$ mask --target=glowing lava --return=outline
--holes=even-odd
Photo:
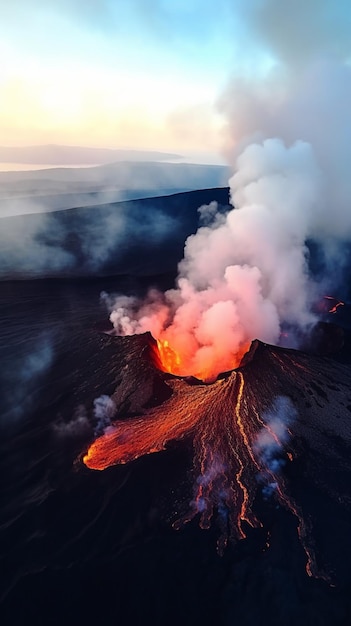
[[[174,350],[170,346],[168,340],[161,340],[157,339],[157,346],[159,361],[159,365],[162,370],[169,373],[176,375],[182,375],[182,361],[180,355]]]
[[[342,301],[340,301],[335,298],[331,296],[325,295],[327,296],[324,296],[325,299],[330,301],[331,307],[328,311],[330,313],[336,313],[338,308],[345,305],[346,304]]]
[[[213,382],[217,377],[219,369],[218,364],[210,361],[206,358],[194,360],[193,355],[187,353],[186,349],[181,352],[174,349],[170,344],[169,339],[156,339],[155,356],[156,366],[163,371],[180,377],[191,376],[205,382]],[[230,353],[221,359],[221,371],[230,371],[239,366],[244,354],[250,349],[250,343],[237,348],[236,354]]]
[[[334,398],[331,406],[326,390],[330,387],[330,361],[293,351],[274,347],[255,341],[239,368],[221,376],[213,384],[193,384],[190,379],[170,377],[159,373],[150,361],[150,335],[147,344],[125,371],[125,380],[120,386],[133,384],[137,393],[141,372],[153,372],[169,390],[168,397],[160,404],[126,419],[117,419],[105,434],[94,441],[83,458],[85,465],[91,469],[102,470],[112,465],[128,463],[139,457],[164,450],[170,441],[191,438],[194,449],[194,492],[190,505],[173,525],[178,528],[198,515],[201,528],[208,528],[214,516],[220,528],[218,548],[221,553],[229,539],[240,539],[245,537],[249,526],[254,527],[262,525],[254,507],[259,493],[275,497],[279,503],[297,517],[299,535],[307,557],[306,571],[311,575],[320,575],[312,548],[310,525],[306,525],[304,512],[291,493],[284,469],[299,457],[299,444],[295,447],[295,439],[315,437],[316,445],[331,450],[330,430],[333,410],[339,418],[332,421],[333,429],[340,429],[339,436],[351,438],[351,428],[342,393],[349,388],[349,375],[338,364],[333,365],[335,377],[333,390],[337,380],[340,387],[340,403]],[[164,344],[160,352],[166,360],[165,369],[169,370],[179,366],[178,357]],[[118,338],[122,342],[128,340],[132,346],[133,338]],[[319,476],[318,471],[314,479],[318,484]]]

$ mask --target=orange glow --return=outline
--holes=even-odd
[[[244,355],[248,351],[250,344],[239,347],[236,353],[227,355],[225,360],[220,359],[221,368],[217,362],[200,361],[194,362],[193,356],[185,354],[175,350],[170,344],[168,339],[163,339],[159,338],[155,341],[157,342],[156,365],[163,371],[178,376],[186,377],[187,376],[193,376],[205,382],[213,382],[217,377],[219,372],[230,371],[238,367]]]
[[[168,340],[161,340],[157,339],[157,345],[159,354],[161,369],[166,372],[171,373],[175,375],[182,375],[182,363],[180,355],[174,350],[169,346]]]
[[[340,301],[335,298],[331,296],[325,295],[327,296],[324,296],[325,299],[331,301],[332,305],[328,312],[331,313],[336,313],[338,308],[341,306],[343,306],[346,304],[342,301]]]

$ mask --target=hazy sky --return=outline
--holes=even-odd
[[[247,31],[241,10],[241,0],[217,0],[213,2],[202,0],[10,0],[0,0],[0,136],[2,145],[24,145],[46,143],[61,143],[113,147],[212,152],[221,147],[221,117],[216,108],[217,99],[231,74],[262,71],[270,55],[257,47]]]
[[[0,0],[0,144],[5,145],[23,145],[47,143],[60,143],[123,148],[155,149],[181,152],[219,152],[223,143],[223,118],[217,103],[233,81],[261,79],[273,67],[285,62],[291,63],[291,53],[298,58],[317,47],[332,53],[344,54],[349,45],[350,19],[349,0],[4,0]],[[318,29],[313,28],[317,15]]]

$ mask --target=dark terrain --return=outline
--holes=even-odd
[[[344,348],[338,356],[346,361],[344,367],[325,357],[305,357],[316,370],[319,358],[324,372],[330,371],[330,390],[309,379],[311,401],[317,408],[311,433],[293,440],[298,453],[288,469],[288,479],[294,494],[312,521],[317,560],[328,572],[333,583],[306,575],[306,554],[298,538],[296,517],[273,498],[264,499],[258,490],[254,503],[265,526],[248,531],[247,539],[229,545],[221,558],[215,551],[218,532],[215,522],[208,531],[200,530],[196,519],[179,531],[171,529],[177,510],[192,498],[192,437],[168,445],[166,451],[100,472],[89,471],[80,460],[92,438],[96,422],[93,416],[93,401],[101,395],[111,395],[121,383],[121,370],[126,358],[119,341],[100,332],[106,323],[106,313],[99,303],[100,290],[143,291],[146,286],[128,278],[79,283],[1,283],[2,394],[1,451],[3,490],[1,513],[1,623],[11,626],[26,624],[142,624],[146,623],[223,624],[292,624],[345,625],[350,623],[350,571],[351,543],[349,437],[342,438],[339,425],[328,446],[316,446],[313,433],[333,432],[334,409],[344,402],[350,391],[339,384],[350,377],[350,355]],[[150,362],[146,369],[150,373],[129,389],[129,401],[138,397],[141,404],[160,402],[167,398],[161,378]],[[323,416],[330,416],[331,424],[318,421],[318,403],[323,405]],[[264,356],[253,362],[264,377]],[[342,424],[346,424],[350,406],[347,402],[342,414]],[[165,289],[167,278],[153,282]],[[136,374],[141,366],[137,357],[133,360]],[[142,344],[129,352],[139,355]],[[144,342],[142,337],[129,341]],[[287,394],[292,383],[287,380]]]
[[[3,626],[97,624],[108,625],[179,624],[270,626],[292,625],[347,626],[351,623],[351,481],[350,448],[351,414],[351,306],[340,306],[335,314],[328,313],[329,303],[319,310],[321,322],[310,337],[301,338],[304,352],[292,352],[261,345],[245,369],[250,391],[245,406],[267,407],[276,393],[292,397],[300,416],[292,426],[289,447],[294,459],[283,466],[281,477],[291,498],[298,503],[309,530],[309,544],[318,566],[313,576],[308,576],[306,547],[298,534],[299,519],[274,493],[267,495],[252,473],[253,510],[263,525],[252,529],[243,522],[246,538],[229,544],[220,557],[215,550],[219,534],[216,511],[210,529],[199,529],[199,516],[176,532],[171,525],[192,499],[197,477],[194,461],[195,432],[178,441],[169,441],[167,450],[98,472],[87,469],[81,459],[96,435],[101,433],[101,420],[95,400],[114,395],[120,419],[125,420],[168,403],[172,392],[167,376],[157,370],[149,352],[149,337],[115,338],[109,335],[108,313],[100,298],[100,292],[144,295],[151,285],[164,290],[172,286],[186,237],[198,228],[198,206],[217,200],[225,211],[229,191],[225,188],[52,213],[43,231],[36,215],[3,220],[0,272],[5,280],[0,283],[0,398],[1,428],[0,450],[2,485],[0,520],[1,561],[0,570],[0,622]],[[128,237],[122,244],[108,225],[118,211]],[[178,384],[186,392],[198,394],[196,380]],[[316,273],[324,269],[314,246],[311,262]],[[70,255],[71,265],[54,265],[62,251]],[[228,430],[217,428],[217,441],[227,442]],[[345,279],[339,297],[349,298],[349,281]],[[46,280],[10,280],[35,276]],[[158,240],[150,234],[158,229]]]
[[[55,277],[89,277],[121,274],[152,275],[162,272],[174,271],[183,254],[184,242],[189,234],[196,232],[199,223],[198,208],[215,200],[225,209],[229,203],[228,188],[218,188],[170,195],[94,206],[74,208],[43,214],[39,213],[2,218],[0,236],[0,276],[1,280]]]

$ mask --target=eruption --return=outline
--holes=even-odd
[[[349,203],[351,192],[349,169],[351,143],[349,117],[351,85],[348,30],[335,3],[327,0],[321,4],[314,0],[303,2],[265,0],[259,3],[246,2],[242,16],[246,21],[248,35],[260,44],[270,63],[254,76],[238,76],[230,81],[219,102],[220,111],[226,116],[226,152],[234,173],[229,182],[232,207],[225,212],[213,202],[199,209],[201,228],[187,239],[175,288],[163,294],[151,293],[145,301],[121,296],[110,302],[111,318],[118,335],[150,332],[161,345],[161,357],[168,371],[212,381],[219,373],[236,367],[253,339],[276,344],[287,328],[291,347],[298,347],[298,340],[316,322],[311,306],[330,285],[326,275],[337,275],[347,256],[341,253],[351,234]],[[308,241],[312,240],[318,244],[326,271],[323,278],[310,276]]]
[[[213,203],[199,208],[200,228],[187,239],[175,287],[163,293],[152,290],[144,300],[121,295],[106,299],[117,336],[150,334],[156,339],[158,368],[163,369],[171,395],[163,404],[114,423],[114,428],[93,443],[83,460],[88,467],[101,470],[112,464],[129,462],[143,455],[163,450],[170,440],[193,437],[195,486],[190,509],[176,522],[177,527],[199,514],[201,527],[207,528],[215,512],[221,529],[219,548],[231,537],[244,538],[249,527],[261,524],[254,508],[258,492],[270,494],[297,517],[300,537],[306,552],[308,573],[317,574],[307,519],[291,493],[285,473],[298,454],[297,440],[315,428],[316,447],[321,445],[321,429],[328,430],[331,409],[326,389],[339,389],[342,398],[349,383],[348,373],[338,371],[331,385],[328,372],[330,365],[295,352],[263,345],[289,341],[289,347],[298,348],[299,337],[306,337],[316,321],[313,306],[329,283],[310,274],[308,241],[313,240],[321,249],[325,267],[335,270],[342,258],[341,245],[351,234],[349,155],[351,143],[349,135],[350,70],[325,27],[325,11],[308,11],[306,3],[289,3],[289,23],[282,24],[287,7],[276,0],[268,0],[252,11],[252,27],[274,57],[273,68],[261,81],[235,80],[224,95],[220,104],[228,119],[228,153],[235,172],[229,182],[231,206],[225,210]],[[345,428],[340,436],[347,434],[346,397],[338,404],[338,416]],[[328,311],[333,312],[343,303],[331,299]],[[193,385],[190,376],[213,383]],[[335,5],[326,1],[328,15]],[[332,56],[325,58],[323,45]]]
[[[110,318],[118,335],[138,334],[149,331],[159,343],[160,357],[165,369],[179,375],[192,375],[207,381],[214,380],[218,373],[236,368],[254,338],[273,343],[278,342],[283,324],[290,327],[289,336],[293,346],[296,340],[293,330],[297,328],[304,330],[314,322],[311,305],[315,287],[308,274],[306,241],[312,217],[317,210],[316,201],[320,177],[318,169],[313,162],[310,147],[301,141],[288,148],[278,140],[269,140],[246,149],[238,160],[236,173],[230,181],[232,200],[236,206],[225,213],[211,205],[199,209],[202,224],[196,233],[187,239],[183,259],[180,264],[176,288],[161,294],[153,290],[143,302],[133,297],[119,296],[108,300],[111,312]]]
[[[189,439],[193,444],[193,495],[189,506],[185,504],[174,523],[176,530],[197,516],[201,528],[208,528],[214,518],[219,528],[218,551],[222,552],[228,541],[246,538],[250,528],[262,527],[260,500],[275,500],[297,518],[299,535],[306,554],[306,568],[309,575],[322,576],[315,556],[308,499],[299,502],[289,478],[295,461],[300,465],[304,453],[300,442],[305,441],[309,452],[309,462],[302,480],[306,486],[312,475],[320,491],[329,490],[319,466],[321,452],[327,448],[331,463],[338,458],[337,442],[340,437],[350,441],[349,414],[349,391],[350,375],[348,369],[321,357],[315,357],[296,351],[266,345],[258,341],[253,342],[239,368],[221,376],[210,385],[160,372],[155,366],[153,355],[155,343],[148,333],[139,337],[113,337],[120,359],[120,383],[112,398],[116,408],[116,419],[104,434],[92,443],[83,460],[87,467],[101,471],[112,465],[128,463],[144,455],[161,452],[171,440]],[[158,397],[160,403],[152,408],[140,409],[140,397],[144,406],[149,401],[139,381],[144,380],[145,389],[150,389],[151,399]],[[338,491],[334,497],[340,502],[344,496]],[[163,384],[169,392],[164,394]]]

